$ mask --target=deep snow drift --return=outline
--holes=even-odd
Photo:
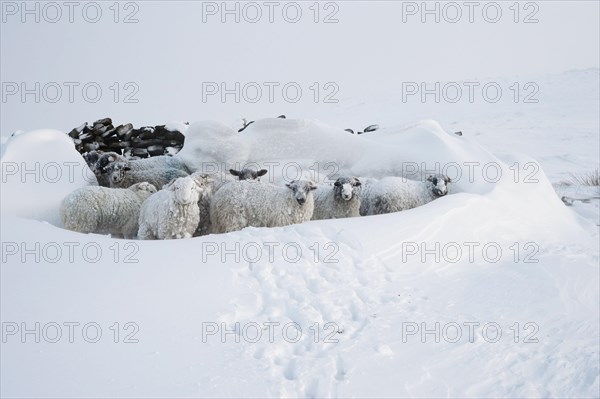
[[[599,388],[598,227],[569,209],[560,200],[539,164],[527,157],[514,155],[495,156],[469,137],[452,135],[431,120],[356,137],[319,121],[298,119],[263,119],[249,126],[242,134],[219,122],[197,122],[188,128],[185,147],[177,156],[198,167],[221,168],[254,162],[270,171],[263,179],[277,181],[316,171],[325,179],[341,174],[380,177],[386,175],[422,176],[432,172],[446,172],[454,181],[451,194],[421,207],[396,214],[312,222],[275,229],[248,228],[238,232],[177,241],[148,242],[116,240],[105,236],[76,234],[35,220],[45,220],[32,210],[21,211],[3,201],[2,321],[32,329],[37,320],[43,328],[54,322],[62,326],[63,335],[57,344],[47,342],[56,335],[51,325],[36,344],[32,333],[21,344],[21,330],[2,343],[2,394],[8,396],[287,396],[474,396],[596,396]],[[9,182],[2,187],[11,191],[23,186],[49,213],[66,186],[75,189],[81,182],[48,186],[40,193],[34,183]],[[30,160],[28,153],[8,141],[1,162]],[[97,322],[103,334],[96,344],[82,338],[83,324]],[[72,344],[68,341],[66,322],[78,322]],[[71,152],[54,152],[53,162],[71,161]],[[39,259],[23,251],[34,247],[39,246]],[[77,243],[71,258],[66,243]],[[138,343],[124,343],[125,337],[139,339]]]
[[[61,200],[69,193],[77,188],[91,184],[97,184],[94,174],[88,167],[81,156],[75,149],[72,139],[62,132],[51,130],[38,130],[9,137],[0,150],[0,158],[2,177],[2,187],[1,194],[2,212],[8,212],[23,217],[45,221],[60,226],[60,218],[58,210]]]

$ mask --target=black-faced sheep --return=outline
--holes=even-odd
[[[386,177],[380,180],[372,179],[363,179],[363,186],[361,200],[360,212],[361,216],[383,214],[401,211],[414,208],[425,204],[447,194],[448,192],[448,184],[452,181],[446,175],[430,175],[425,181],[416,181],[401,177]]]
[[[320,185],[314,193],[314,212],[311,220],[331,219],[338,218],[356,217],[360,216],[359,210],[361,202],[360,191],[361,183],[359,179],[355,177],[339,177],[333,185]]]
[[[311,219],[314,209],[314,201],[312,193],[317,187],[313,181],[307,180],[295,180],[283,186],[279,186],[253,181],[229,182],[213,195],[210,208],[210,216],[213,233],[225,233],[240,230],[247,226],[260,227],[276,227],[305,222]]]
[[[136,184],[126,189],[115,189],[103,187],[91,186],[79,188],[65,197],[60,205],[60,212],[63,224],[66,229],[83,233],[109,234],[130,239],[135,237],[138,231],[138,221],[141,205],[148,197],[157,192],[156,187],[146,182]]]
[[[110,187],[110,179],[111,165],[116,162],[127,162],[127,159],[115,152],[91,151],[82,155],[84,159],[94,174],[100,186],[106,187]]]

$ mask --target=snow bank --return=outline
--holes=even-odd
[[[60,226],[59,206],[62,199],[69,193],[77,188],[96,183],[95,177],[75,148],[71,139],[65,134],[59,131],[51,130],[37,130],[10,137],[3,145],[0,159],[2,171],[1,212],[51,223]]]

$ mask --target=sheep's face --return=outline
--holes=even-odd
[[[350,178],[346,177],[339,177],[334,184],[335,197],[342,200],[347,201],[351,200],[354,195],[358,195],[358,190],[360,189],[361,183],[358,178],[354,177]]]
[[[260,177],[266,174],[268,170],[264,169],[263,169],[256,171],[252,169],[246,168],[245,168],[240,171],[234,170],[235,169],[230,169],[230,173],[234,176],[238,177],[239,180],[256,180],[260,181]]]
[[[105,168],[110,174],[110,180],[111,184],[116,185],[122,182],[125,178],[127,172],[132,169],[125,163],[121,162],[117,162]]]
[[[305,204],[312,190],[315,190],[317,187],[315,183],[309,180],[294,180],[289,183],[285,185],[292,191],[292,195],[297,202],[301,206]]]
[[[157,192],[157,190],[155,186],[147,182],[140,182],[142,183],[137,183],[128,188],[132,190],[146,198],[153,194]]]
[[[109,153],[104,153],[99,156],[97,161],[95,165],[95,171],[100,174],[108,174],[112,172],[112,168],[111,167],[114,162],[118,160],[118,154],[113,152],[107,152]]]
[[[448,185],[451,181],[451,179],[444,175],[439,174],[437,175],[432,175],[427,178],[427,180],[430,184],[432,190],[435,195],[439,197],[444,196],[448,193]]]
[[[198,202],[200,193],[202,189],[194,178],[188,177],[181,177],[183,178],[178,178],[171,182],[166,188],[174,193],[174,197],[176,202],[183,205],[187,205]]]

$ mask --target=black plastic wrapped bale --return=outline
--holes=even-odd
[[[111,118],[102,118],[91,124],[85,123],[67,133],[73,140],[76,150],[83,154],[95,150],[107,152],[113,151],[132,158],[145,158],[149,156],[156,156],[166,154],[174,155],[183,147],[185,138],[184,134],[178,130],[168,129],[165,125],[145,126],[135,129],[132,123],[121,124],[115,127]]]
[[[143,148],[134,148],[132,151],[132,155],[139,157],[146,157],[148,156],[148,152],[147,149]]]
[[[108,118],[103,118],[98,120],[93,123],[93,125],[99,125],[97,124],[104,125],[111,125],[112,123],[112,119],[107,117]]]
[[[150,145],[152,146],[148,146],[147,149],[148,153],[152,156],[163,155],[165,152],[164,147],[161,145]]]

